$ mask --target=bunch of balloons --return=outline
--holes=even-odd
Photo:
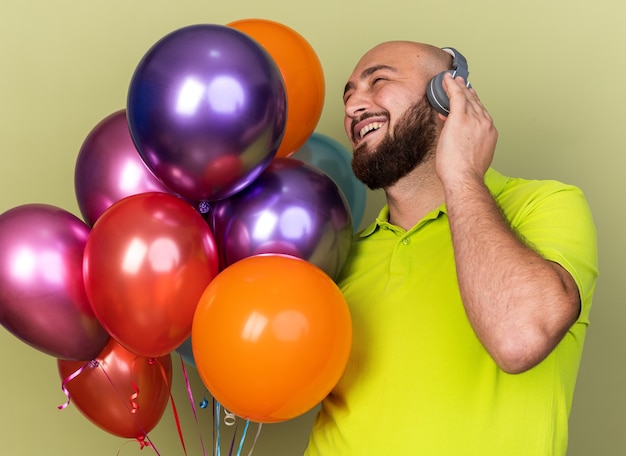
[[[285,421],[309,410],[331,390],[345,367],[351,342],[351,324],[347,306],[335,282],[347,258],[353,232],[364,212],[365,189],[350,172],[350,153],[336,141],[314,131],[321,114],[325,92],[322,67],[312,47],[297,32],[278,22],[249,18],[226,25],[202,24],[177,29],[156,42],[140,61],[130,81],[126,108],[107,116],[89,133],[78,154],[75,170],[75,194],[84,221],[62,209],[40,203],[16,207],[0,215],[0,322],[12,333],[35,348],[57,358],[64,391],[89,420],[113,434],[142,440],[161,418],[171,385],[171,353],[177,350],[196,367],[213,397],[239,416],[259,422]]]

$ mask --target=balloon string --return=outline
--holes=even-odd
[[[243,447],[247,434],[249,428],[250,420],[246,420],[246,422],[240,442],[239,448],[236,456],[240,456],[243,449]],[[252,456],[255,447],[261,432],[262,427],[262,423],[258,423],[258,428],[250,449],[247,456]]]
[[[215,441],[215,451],[217,456],[220,456],[221,452],[221,411],[222,407],[220,403],[214,399],[216,415],[215,422],[216,433],[217,435]],[[225,417],[224,418],[224,424],[227,426],[232,426],[236,424],[236,415],[230,412],[224,408]],[[231,446],[230,452],[232,453],[234,442],[230,444]],[[235,432],[236,434],[236,427]]]
[[[261,432],[262,427],[262,423],[259,423],[258,426],[257,432],[253,441],[252,446],[248,454],[248,456],[251,456],[256,445],[258,439]]]
[[[229,456],[232,456],[232,452],[234,448],[234,444],[237,431],[237,424],[236,415],[225,408],[224,409],[224,413],[225,415],[224,420],[224,424],[227,426],[231,427],[231,426],[235,425],[235,427],[229,451]]]
[[[209,403],[205,396],[202,401],[199,404],[200,408],[204,409],[208,407]],[[215,410],[212,406],[212,416],[213,424],[215,421]],[[213,441],[215,441],[216,436],[214,426],[212,426],[213,431],[212,432]],[[215,454],[215,450],[213,447],[213,451],[212,456],[216,456]],[[214,398],[213,401],[215,402]]]
[[[215,406],[213,409],[214,415],[214,421],[215,425],[214,430],[214,440],[215,444],[213,456],[220,456],[221,448],[221,411],[222,407],[220,403],[213,398],[213,402]],[[236,456],[241,456],[244,444],[249,428],[250,420],[246,420]],[[224,408],[225,417],[224,418],[224,424],[228,426],[232,426],[236,424],[236,415]],[[262,423],[258,423],[257,431],[247,456],[252,456],[255,447],[259,438],[262,428]],[[234,444],[237,432],[237,427],[236,425],[230,449],[229,456],[231,456],[234,448]],[[206,408],[208,404],[206,397],[200,404],[200,408]]]
[[[168,386],[168,390],[173,413],[182,448],[185,456],[187,456],[187,452],[181,427],[179,416],[171,390],[171,386],[168,379],[164,368],[160,362],[156,359],[150,359],[150,363],[153,364],[156,362],[160,367],[161,373],[166,385]]]
[[[183,373],[188,394],[196,425],[198,432],[203,454],[203,456],[206,456],[206,452],[204,444],[200,430],[194,401],[190,383],[189,380],[182,355],[179,354]]]
[[[212,397],[212,420],[213,418],[212,426],[213,442],[217,442],[216,441],[218,437],[217,435],[216,414],[217,402],[214,397],[213,399]],[[214,445],[213,450],[213,456],[217,456],[216,452],[216,448]]]
[[[238,449],[237,454],[237,456],[240,456],[241,454],[242,449],[247,433],[249,426],[250,420],[246,420],[246,421]]]
[[[71,400],[69,391],[66,386],[68,383],[79,375],[88,367],[94,367],[98,364],[97,360],[93,360],[87,362],[63,380],[61,386],[62,390],[67,397],[67,401],[63,404],[59,405],[57,408],[60,410],[67,408],[69,405]]]
[[[233,451],[235,444],[236,436],[238,427],[238,423],[235,423],[235,428],[233,434],[229,451],[229,456],[232,456]]]
[[[215,404],[216,417],[215,422],[216,434],[215,447],[215,451],[217,456],[220,456],[220,449],[221,445],[220,440],[220,432],[221,410],[221,405],[218,401],[214,400]]]
[[[143,434],[135,438],[140,443],[140,450],[147,446],[153,449],[158,456],[160,456],[160,454],[150,439],[147,433],[140,424],[139,419],[137,419],[137,425]],[[121,398],[123,397],[122,393],[117,387],[111,378],[102,365],[96,361],[89,362],[92,367],[100,367],[103,373],[109,382]],[[135,390],[135,394],[131,395],[131,405],[135,405],[133,399],[137,397],[139,391],[137,387],[132,383]],[[130,413],[135,413],[137,409],[133,408],[131,409],[125,399],[123,402],[127,408]]]

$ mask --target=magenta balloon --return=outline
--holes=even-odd
[[[30,204],[17,207],[0,214],[0,321],[4,327],[25,342],[37,349],[57,358],[71,360],[92,360],[99,354],[110,337],[97,320],[88,301],[83,280],[83,254],[90,228],[74,215],[53,206],[42,204]]]
[[[192,201],[213,201],[225,198],[239,191],[253,181],[269,164],[274,157],[284,134],[287,108],[285,87],[280,71],[273,60],[261,46],[245,34],[230,27],[209,24],[189,26],[172,32],[157,42],[141,60],[132,77],[127,100],[127,110],[131,134],[145,163],[164,184],[178,194]]]
[[[75,192],[81,214],[86,222],[91,225],[114,203],[128,196],[148,192],[174,193],[157,179],[144,163],[135,146],[130,133],[125,110],[120,110],[103,119],[89,134],[83,143],[76,161],[74,178]]]
[[[350,251],[352,234],[352,221],[349,207],[342,192],[333,180],[317,168],[292,158],[276,158],[257,179],[242,191],[224,200],[212,204],[211,219],[223,267],[249,256],[265,253],[287,254],[309,261],[327,273],[332,279],[336,279],[344,264]]]

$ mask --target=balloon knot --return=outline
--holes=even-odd
[[[99,366],[99,362],[95,359],[88,362],[88,366],[93,369]]]
[[[198,205],[198,209],[201,214],[205,214],[209,212],[210,210],[210,206],[209,202],[205,201],[200,201]]]
[[[141,437],[137,437],[137,441],[138,441],[140,446],[140,450],[143,450],[144,447],[152,447],[152,445],[150,442],[146,442],[145,437],[146,436],[139,436]]]

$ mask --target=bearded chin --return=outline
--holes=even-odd
[[[429,152],[434,150],[437,142],[437,133],[436,114],[429,104],[425,96],[407,110],[398,121],[392,134],[388,130],[385,136],[375,148],[369,149],[366,143],[353,150],[352,167],[355,176],[372,190],[383,189],[390,187],[422,163]]]

